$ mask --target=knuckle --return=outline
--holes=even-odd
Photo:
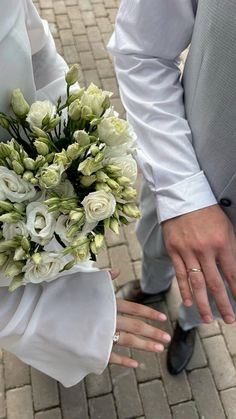
[[[134,320],[133,325],[133,329],[134,333],[138,334],[142,334],[141,333],[143,329],[143,327],[142,322],[138,320]]]
[[[219,287],[220,285],[218,281],[214,280],[215,281],[211,280],[207,285],[210,292],[214,294],[218,291],[219,291]]]

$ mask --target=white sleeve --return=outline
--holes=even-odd
[[[186,119],[183,98],[183,90],[180,80],[180,72],[178,68],[180,54],[190,43],[194,24],[195,0],[128,0],[122,0],[117,19],[114,33],[108,46],[115,59],[115,65],[122,98],[129,120],[132,124],[138,136],[138,150],[137,157],[144,175],[152,191],[157,195],[157,213],[160,222],[179,215],[217,203],[204,173],[200,169],[192,144],[191,130]]]
[[[115,331],[116,319],[116,304],[110,275],[105,271],[89,273],[77,273],[63,276],[54,281],[40,285],[29,284],[11,293],[4,287],[0,287],[0,347],[12,352],[23,361],[59,381],[66,387],[72,386],[81,380],[89,373],[102,373],[108,362],[112,346],[112,337]]]
[[[31,0],[25,0],[25,5],[26,25],[31,47],[33,69],[34,73],[34,77],[37,93],[37,99],[41,100],[48,99],[54,102],[60,96],[64,96],[66,91],[66,85],[64,77],[68,69],[67,65],[63,58],[57,53],[56,46],[49,28],[47,21],[41,19],[36,9]]]

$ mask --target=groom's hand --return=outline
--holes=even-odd
[[[223,279],[218,268],[220,268],[225,278],[228,283],[235,301],[236,299],[236,241],[234,231],[232,225],[227,217],[218,205],[214,205],[166,221],[162,223],[163,233],[166,246],[173,263],[182,298],[185,305],[189,307],[192,303],[192,292],[195,297],[199,312],[204,322],[207,323],[211,322],[213,318],[208,299],[207,293],[207,289],[210,291],[214,298],[219,311],[223,319],[227,323],[231,323],[236,319],[226,291]],[[192,268],[201,268],[202,272],[187,272]]]

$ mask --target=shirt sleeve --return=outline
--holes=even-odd
[[[71,386],[77,383],[90,373],[101,374],[108,362],[112,348],[112,338],[115,332],[116,318],[116,303],[111,279],[108,272],[103,271],[89,273],[76,273],[63,276],[54,281],[38,285],[32,284],[22,287],[11,293],[4,287],[0,287],[0,347],[11,352],[23,361],[57,380],[67,387]]]
[[[144,175],[152,191],[156,194],[157,210],[158,217],[160,222],[173,217],[217,203],[206,177],[201,170],[193,148],[191,131],[185,116],[182,85],[180,80],[179,57],[181,53],[190,43],[193,29],[196,5],[195,0],[145,0],[122,0],[118,15],[114,32],[108,46],[115,59],[115,66],[122,99],[127,112],[128,119],[133,126],[138,137],[137,158]]]
[[[47,99],[54,103],[56,99],[60,96],[64,97],[66,91],[65,74],[68,70],[68,66],[62,57],[57,53],[56,46],[49,28],[48,22],[40,18],[40,17],[32,1],[30,0],[25,0],[25,18],[28,35],[30,42],[32,57],[32,62],[34,75],[34,79],[37,92],[37,100],[43,100]]]

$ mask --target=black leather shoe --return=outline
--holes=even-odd
[[[158,302],[163,301],[164,298],[166,293],[170,288],[169,286],[167,290],[166,290],[160,293],[153,294],[145,293],[141,290],[140,286],[140,282],[137,280],[133,280],[124,285],[117,291],[116,296],[117,298],[121,298],[132,302],[143,304],[149,304]]]
[[[168,348],[167,355],[167,367],[170,374],[175,375],[179,374],[185,367],[188,363],[192,356],[194,349],[196,330],[195,328],[185,331],[184,331],[177,322],[173,337]]]

